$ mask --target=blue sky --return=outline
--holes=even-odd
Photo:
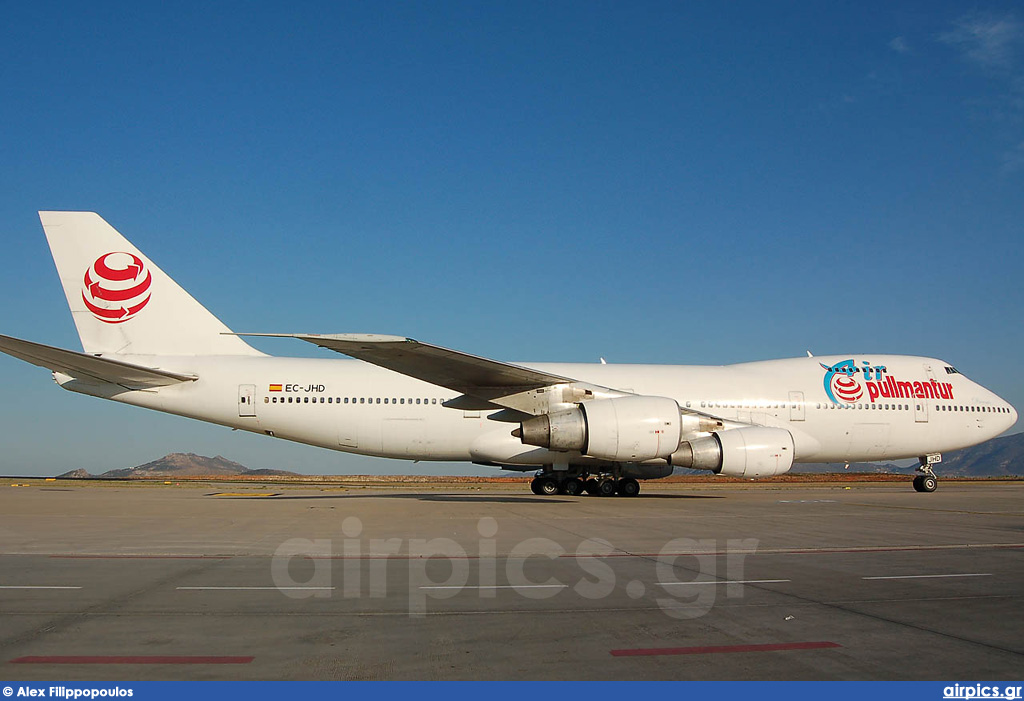
[[[8,255],[1,281],[0,333],[80,348],[35,212],[39,209],[96,210],[235,330],[398,333],[500,359],[674,363],[719,363],[832,352],[925,354],[944,358],[1016,405],[1024,408],[1022,243],[1024,224],[1024,13],[1016,3],[373,3],[296,4],[7,3],[0,29],[0,234]],[[50,474],[78,467],[99,471],[138,464],[175,450],[224,455],[247,465],[312,472],[412,472],[424,468],[292,445],[61,392],[45,372],[3,356],[0,474]],[[265,341],[259,347],[274,354],[318,354],[299,342]]]

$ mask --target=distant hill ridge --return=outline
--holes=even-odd
[[[58,476],[62,478],[100,478],[117,479],[173,477],[232,476],[299,476],[298,473],[280,470],[260,469],[253,470],[221,456],[209,457],[188,453],[173,453],[157,460],[135,467],[111,470],[95,476],[82,469],[72,470]],[[994,439],[977,446],[944,454],[943,461],[937,468],[939,476],[985,477],[1024,476],[1024,432]],[[914,472],[916,466],[902,467],[892,463],[852,463],[848,472],[908,474]],[[797,474],[845,472],[842,462],[827,464],[797,464],[791,472]],[[706,471],[677,470],[677,474],[707,474]]]
[[[263,469],[251,470],[240,464],[218,455],[212,458],[191,453],[172,453],[154,461],[135,467],[111,470],[95,476],[82,469],[70,471],[58,476],[62,478],[90,478],[95,477],[111,479],[148,478],[156,477],[217,476],[288,476],[297,474],[289,471]]]

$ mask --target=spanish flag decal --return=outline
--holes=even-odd
[[[269,391],[272,392],[278,392],[282,391],[282,384],[270,384],[269,387]]]

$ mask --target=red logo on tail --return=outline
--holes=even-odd
[[[86,306],[96,319],[105,323],[122,323],[133,318],[147,305],[151,297],[152,275],[138,256],[123,252],[112,252],[100,256],[85,272],[82,297]]]

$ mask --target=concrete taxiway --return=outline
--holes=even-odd
[[[10,480],[27,486],[0,485],[0,676],[6,679],[989,679],[1018,681],[1024,665],[1024,483],[942,483],[935,494],[917,494],[908,484],[685,486],[647,484],[640,498],[538,497],[524,485],[368,488],[266,484],[127,484]]]

